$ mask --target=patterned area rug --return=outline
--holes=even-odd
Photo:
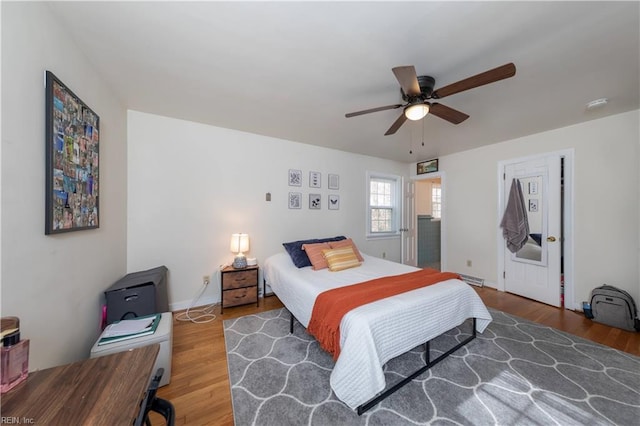
[[[224,321],[224,327],[235,422],[236,426],[255,425],[413,425],[424,424],[453,425],[636,425],[640,416],[640,358],[543,326],[491,309],[494,320],[482,334],[360,417],[336,398],[329,386],[329,378],[334,362],[297,321],[293,333],[289,335],[289,313],[284,308]],[[421,346],[390,361],[385,368],[387,384],[394,383],[424,365],[424,350]],[[472,327],[469,322],[440,336],[431,344],[431,360],[467,336]]]

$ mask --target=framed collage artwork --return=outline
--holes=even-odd
[[[98,228],[99,224],[99,145],[100,141],[99,124],[99,116],[92,110],[52,73],[46,71],[46,135],[45,146],[46,152],[45,235]]]

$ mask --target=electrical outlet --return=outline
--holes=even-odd
[[[204,275],[202,279],[203,281],[203,285],[206,286],[210,283],[210,279],[208,275]]]

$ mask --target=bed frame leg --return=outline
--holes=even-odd
[[[293,334],[294,328],[294,317],[292,313],[290,311],[290,334]]]
[[[443,360],[451,354],[467,344],[476,338],[476,319],[474,316],[472,323],[472,332],[470,336],[447,351],[432,361],[430,361],[429,341],[425,342],[425,356],[426,364],[408,376],[365,403],[357,407],[357,414],[361,415],[398,390],[418,376]]]

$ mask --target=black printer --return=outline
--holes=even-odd
[[[105,291],[107,312],[106,323],[110,324],[117,320],[128,319],[151,314],[169,312],[167,289],[167,274],[168,270],[164,265],[152,269],[128,274],[116,282]]]

